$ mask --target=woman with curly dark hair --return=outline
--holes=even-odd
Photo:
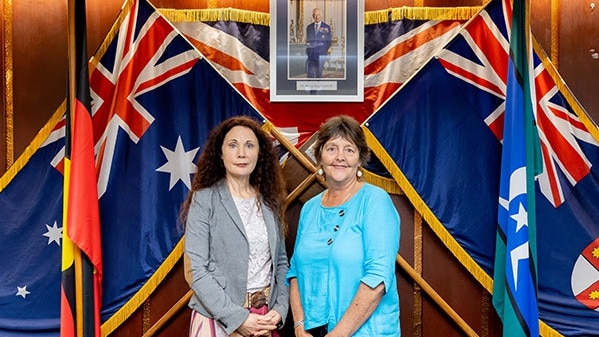
[[[249,117],[237,116],[226,120],[212,131],[199,159],[191,190],[181,209],[181,217],[185,230],[185,245],[186,277],[193,291],[189,305],[193,310],[189,336],[277,336],[288,310],[289,291],[284,281],[288,266],[284,237],[285,231],[285,188],[280,166],[269,135],[261,129],[259,123]]]

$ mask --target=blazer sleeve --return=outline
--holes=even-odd
[[[235,304],[225,290],[227,283],[227,278],[219,270],[215,264],[210,258],[210,251],[211,247],[210,240],[212,222],[214,211],[213,194],[215,194],[212,188],[196,192],[192,199],[186,224],[185,239],[185,252],[188,256],[191,263],[192,278],[191,287],[197,300],[205,311],[222,324],[228,334],[232,333],[247,319],[249,312],[239,305]]]

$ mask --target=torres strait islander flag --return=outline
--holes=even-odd
[[[493,304],[503,323],[503,336],[508,337],[539,337],[539,323],[537,291],[536,208],[534,189],[535,176],[538,172],[540,152],[538,133],[534,121],[532,100],[531,63],[532,50],[530,46],[529,5],[528,0],[513,0],[509,54],[507,69],[506,90],[499,195],[498,221],[493,289]]]
[[[488,290],[492,292],[501,164],[505,117],[511,18],[511,2],[507,0],[491,0],[478,15],[465,24],[460,34],[453,39],[365,123],[374,150],[429,224],[463,264]],[[532,96],[543,170],[534,184],[537,234],[538,305],[541,335],[594,336],[599,330],[599,271],[599,203],[599,151],[597,127],[578,104],[540,48],[535,45]]]

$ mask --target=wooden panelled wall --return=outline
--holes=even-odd
[[[1,85],[2,101],[0,108],[0,174],[4,173],[25,149],[39,130],[56,110],[65,98],[67,61],[66,46],[66,1],[38,0],[0,0],[0,32],[3,47],[0,59],[4,73]],[[594,121],[599,120],[599,86],[593,81],[599,77],[599,60],[594,52],[599,52],[599,9],[594,8],[591,1],[543,0],[531,0],[533,33],[550,58],[557,66],[564,80]],[[403,195],[393,195],[394,200],[402,216],[401,256],[478,336],[500,336],[501,325],[492,307],[489,294],[460,264],[442,244]],[[464,336],[465,332],[430,294],[425,291],[404,269],[398,268],[398,288],[401,298],[401,322],[404,336]],[[142,336],[188,291],[182,277],[182,266],[178,265],[165,281],[161,292],[152,297],[111,336]],[[123,0],[87,0],[88,39],[89,55],[100,45],[123,4]],[[230,7],[265,12],[269,12],[269,0],[149,0],[158,8],[223,8]],[[366,11],[405,6],[427,6],[431,7],[482,6],[487,0],[365,0]],[[160,336],[185,336],[189,317],[188,309],[183,308],[156,333]],[[290,219],[297,219],[300,204],[291,204]],[[293,235],[288,238],[288,246],[292,247]],[[286,329],[284,336],[293,336],[290,331]]]

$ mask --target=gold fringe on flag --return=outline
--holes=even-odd
[[[379,10],[375,11],[365,12],[364,17],[364,23],[365,25],[382,23],[390,21],[389,16],[389,12],[390,12],[394,9],[390,9],[388,10]]]
[[[544,337],[563,337],[565,336],[558,332],[541,320],[539,320],[539,331],[541,336]]]
[[[373,24],[404,19],[417,20],[468,20],[478,13],[482,8],[482,6],[474,6],[470,7],[406,7],[392,8],[384,10],[370,11],[364,13],[364,24]],[[255,24],[266,26],[270,26],[270,13],[250,11],[232,8],[192,9],[174,9],[162,8],[157,10],[166,18],[172,22],[203,22],[230,21]]]
[[[396,21],[404,19],[415,20],[460,20],[464,21],[468,20],[477,14],[483,7],[481,6],[474,6],[470,7],[402,7],[366,12],[364,16],[364,25],[382,23],[390,21]]]
[[[227,21],[255,24],[265,26],[270,26],[270,14],[268,13],[250,11],[231,8],[218,8],[216,9],[201,9],[189,10],[167,9],[157,9],[161,14],[171,22],[204,22]]]
[[[404,194],[400,187],[395,180],[378,175],[365,169],[363,169],[364,176],[365,180],[371,184],[379,187],[383,189],[388,193],[393,194],[402,195]]]
[[[53,114],[50,119],[38,133],[19,157],[1,177],[0,180],[0,192],[9,184],[16,175],[28,162],[34,154],[48,137],[56,125],[64,116],[66,109],[66,99],[62,103]]]

